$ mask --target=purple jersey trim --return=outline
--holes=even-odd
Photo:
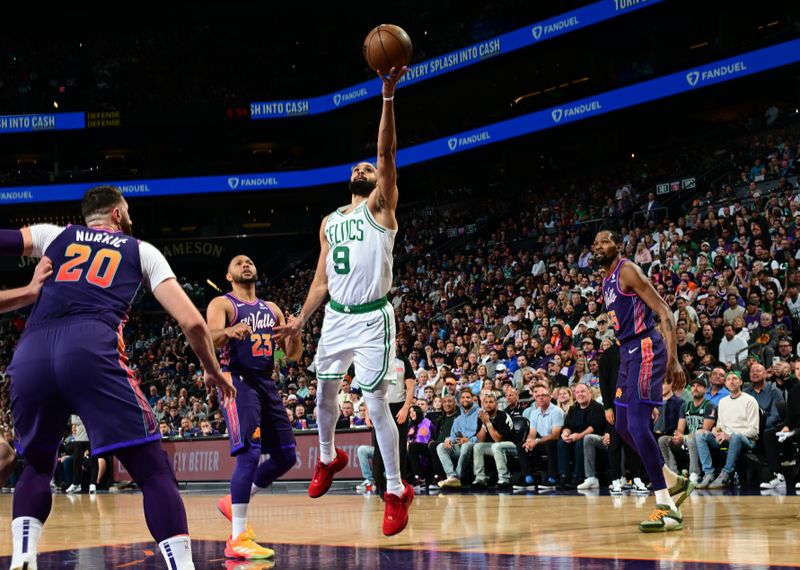
[[[613,274],[617,274],[617,278],[614,282],[614,286],[618,293],[625,296],[631,297],[638,296],[635,292],[631,293],[627,293],[622,290],[619,286],[620,278],[619,274],[624,264],[630,260],[622,257],[619,263]]]

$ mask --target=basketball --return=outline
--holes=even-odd
[[[408,34],[399,26],[388,24],[381,24],[370,31],[363,44],[363,53],[369,67],[375,71],[380,71],[385,74],[389,72],[392,67],[401,68],[409,64],[411,60],[413,49],[411,40]]]

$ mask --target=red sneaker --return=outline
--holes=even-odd
[[[324,495],[330,488],[335,474],[345,468],[348,463],[348,455],[340,449],[335,448],[336,455],[334,459],[327,465],[319,461],[317,462],[312,480],[308,490],[308,495],[312,498],[318,498]]]
[[[402,498],[388,492],[384,495],[385,503],[385,507],[383,527],[383,535],[390,536],[400,533],[406,526],[408,522],[408,510],[414,498],[414,488],[404,481],[403,483],[405,488]]]
[[[222,515],[226,517],[230,521],[232,521],[232,504],[231,495],[227,495],[221,498],[217,501],[217,505],[218,509]]]

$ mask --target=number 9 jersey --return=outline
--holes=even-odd
[[[385,297],[391,287],[393,257],[392,252],[396,231],[380,226],[374,219],[369,211],[366,200],[349,213],[344,215],[339,209],[328,216],[324,231],[329,247],[329,251],[326,257],[326,271],[328,279],[328,290],[332,299],[343,305],[360,305]]]
[[[126,318],[130,305],[143,284],[151,291],[164,280],[175,276],[162,254],[152,245],[120,232],[114,232],[103,228],[72,225],[63,228],[53,225],[41,224],[30,227],[33,244],[33,257],[48,256],[53,262],[54,276],[45,282],[28,322],[32,324],[73,316],[90,317],[107,322],[116,328]]]

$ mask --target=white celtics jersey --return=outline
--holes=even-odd
[[[370,213],[366,200],[347,215],[342,213],[345,208],[332,212],[328,217],[324,230],[329,247],[329,251],[326,257],[326,271],[328,279],[328,289],[332,300],[345,305],[355,305],[368,303],[379,299],[388,293],[392,280],[393,247],[396,231],[385,228],[378,224]]]

